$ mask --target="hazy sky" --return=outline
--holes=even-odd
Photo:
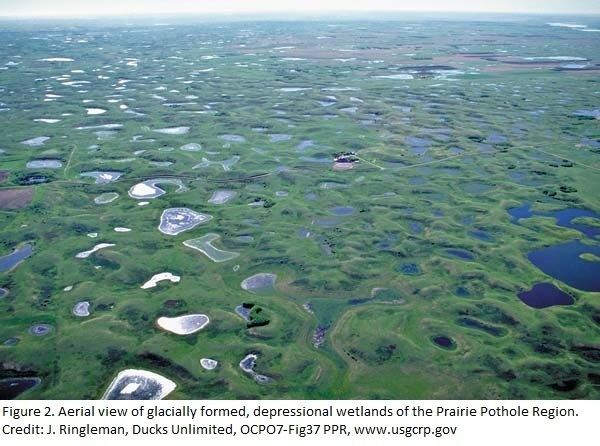
[[[234,13],[291,11],[298,12],[339,11],[375,11],[379,10],[420,11],[451,11],[520,12],[547,13],[584,14],[591,13],[600,14],[600,0],[479,0],[473,1],[445,0],[272,0],[0,0],[0,15],[18,15],[35,16],[39,15],[72,16],[171,13]]]

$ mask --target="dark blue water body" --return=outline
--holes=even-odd
[[[456,349],[456,344],[453,339],[450,338],[446,336],[436,336],[432,338],[432,340],[436,345],[445,349],[452,350]]]
[[[580,231],[588,237],[593,238],[600,234],[600,227],[590,226],[580,223],[573,223],[574,219],[583,217],[600,219],[600,214],[591,210],[576,208],[569,208],[555,211],[545,212],[538,212],[531,210],[531,203],[526,203],[517,207],[506,209],[511,216],[514,223],[518,223],[519,219],[529,218],[535,216],[554,217],[558,226],[570,228]]]
[[[600,227],[589,226],[578,223],[573,223],[572,220],[583,217],[594,218],[600,220],[600,214],[589,210],[576,208],[569,208],[562,210],[553,212],[551,215],[555,217],[557,225],[564,227],[576,229],[591,238],[595,237],[600,234]]]
[[[6,294],[7,296],[9,292],[8,290],[4,288],[0,288],[0,299],[6,296]]]
[[[26,391],[38,385],[42,381],[38,378],[9,378],[5,379],[0,379],[0,400],[10,400],[14,399]]]
[[[461,249],[452,248],[444,250],[446,253],[452,256],[459,258],[463,260],[473,260],[475,256],[474,255],[474,254],[469,251]]]
[[[590,253],[600,257],[600,246],[587,245],[578,240],[568,242],[529,252],[527,256],[531,262],[545,273],[562,282],[575,288],[585,291],[600,291],[600,262],[584,260],[580,256],[581,254]]]
[[[15,267],[19,263],[28,257],[33,253],[33,248],[30,244],[26,244],[21,247],[16,249],[11,253],[7,255],[0,258],[0,272],[4,272],[9,270]]]
[[[574,302],[573,298],[569,295],[550,283],[540,283],[534,285],[531,290],[525,291],[518,293],[518,298],[527,305],[531,307],[540,309],[557,305],[572,305]]]

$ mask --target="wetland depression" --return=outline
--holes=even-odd
[[[34,21],[2,21],[0,53],[7,62],[0,71],[4,124],[0,142],[0,380],[15,380],[11,395],[23,399],[461,399],[600,399],[598,368],[600,309],[600,153],[598,89],[600,34],[557,25],[571,22],[567,18],[521,17],[462,17],[438,21],[405,13],[380,20],[350,20],[202,22],[193,17],[169,18],[170,26],[158,26],[155,19],[54,21],[51,28]],[[596,17],[576,20],[589,31],[600,27]]]
[[[537,267],[545,273],[554,278],[564,283],[580,290],[596,292],[600,292],[600,262],[586,257],[586,254],[600,257],[600,246],[594,245],[586,244],[579,240],[572,241],[551,246],[533,251],[527,254],[528,259]]]
[[[534,308],[544,308],[559,305],[571,305],[575,302],[572,297],[552,284],[548,283],[540,283],[534,285],[531,290],[521,292],[517,295],[524,303]]]
[[[5,255],[0,257],[0,273],[3,272],[9,271],[14,268],[18,265],[23,261],[33,254],[33,248],[31,244],[26,244],[18,248],[14,249],[12,253]]]

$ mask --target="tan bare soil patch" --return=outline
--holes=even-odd
[[[32,187],[26,187],[24,188],[0,189],[0,209],[18,209],[26,207],[32,200],[34,191]]]
[[[9,172],[7,171],[0,171],[0,183],[4,182],[8,177],[9,176]]]

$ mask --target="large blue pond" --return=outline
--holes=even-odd
[[[575,288],[585,291],[600,291],[600,262],[587,260],[580,258],[582,254],[590,253],[596,256],[600,257],[600,246],[588,245],[583,243],[579,240],[573,240],[568,242],[544,248],[530,252],[527,256],[531,262],[545,273]]]

